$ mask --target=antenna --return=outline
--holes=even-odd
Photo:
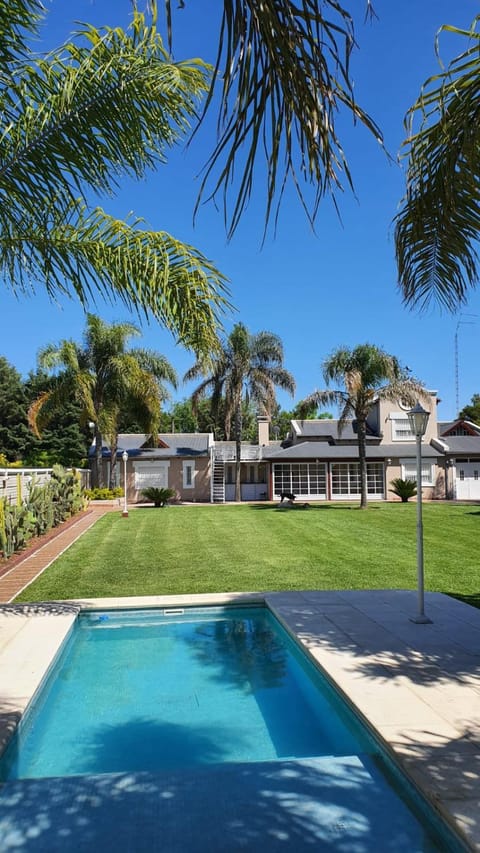
[[[456,416],[458,416],[459,410],[459,356],[458,345],[459,327],[463,325],[474,325],[479,315],[474,314],[460,314],[459,318],[456,325],[454,340],[455,371],[455,385],[456,407]],[[476,318],[464,320],[465,317],[470,318]]]

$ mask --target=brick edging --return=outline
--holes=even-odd
[[[0,559],[0,578],[22,563],[25,560],[34,554],[48,543],[53,540],[83,519],[95,513],[93,509],[89,508],[86,510],[81,511],[51,530],[41,536],[37,537],[30,541],[24,550],[16,553],[9,558],[4,558]]]

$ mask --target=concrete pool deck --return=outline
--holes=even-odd
[[[426,608],[433,624],[417,625],[408,619],[416,611],[416,595],[413,591],[375,590],[371,591],[320,591],[129,598],[25,605],[0,605],[0,746],[7,741],[81,609],[121,607],[171,607],[265,601],[378,734],[404,770],[450,824],[459,831],[472,850],[480,850],[480,611],[436,592],[426,594]],[[190,842],[185,838],[185,846],[159,846],[158,850],[221,850],[225,842],[225,826],[216,843],[210,826],[203,846],[199,843],[193,804],[192,816],[181,814]],[[68,833],[64,818],[72,806],[51,789],[56,779],[12,783],[17,794],[43,787],[42,803],[52,795],[61,813],[54,821]],[[297,827],[288,846],[288,821],[282,828],[283,838],[278,840],[259,834],[256,843],[261,850],[301,850]],[[45,847],[35,845],[35,830],[25,845],[14,828],[12,850],[61,850],[50,837]],[[236,818],[234,805],[229,805],[229,821],[241,825],[245,815],[239,802]],[[152,779],[135,779],[135,793],[152,790]],[[86,808],[98,795],[95,787],[81,793]],[[143,850],[137,833],[135,844],[111,847],[118,850]],[[95,839],[92,835],[84,847],[75,840],[75,849],[88,849]],[[238,844],[238,848],[257,849],[253,840]],[[129,781],[119,778],[118,783],[123,792]],[[71,788],[73,781],[62,780],[63,790]],[[320,849],[351,849],[333,844]],[[36,798],[27,801],[32,810]],[[45,844],[45,828],[40,833]]]

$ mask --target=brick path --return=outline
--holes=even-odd
[[[0,577],[0,603],[9,603],[31,582],[88,529],[93,526],[100,517],[112,510],[118,511],[118,507],[101,506],[91,508],[65,530],[60,529],[58,534],[34,551],[28,554]]]

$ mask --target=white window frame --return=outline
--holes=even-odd
[[[415,436],[412,430],[407,416],[405,412],[397,412],[389,414],[392,425],[392,442],[403,442],[407,441],[410,442],[415,440]],[[405,434],[401,435],[397,431],[399,428],[397,423],[401,421],[408,423],[408,435],[402,424],[401,430]]]
[[[403,480],[417,480],[416,461],[417,460],[409,458],[410,459],[400,459],[401,471],[402,472],[401,476]],[[422,459],[422,486],[434,486],[434,468],[435,464],[433,461]]]
[[[314,499],[321,500],[327,497],[327,467],[325,462],[319,462],[289,463],[274,463],[273,468],[273,481],[274,495],[279,497],[282,490],[294,493],[297,498]],[[319,482],[323,487],[323,491],[318,492]]]
[[[183,489],[194,489],[195,485],[195,475],[196,477],[195,461],[191,460],[185,460],[182,464]],[[188,471],[190,471],[190,484],[188,481]]]
[[[360,464],[356,462],[342,462],[338,461],[330,463],[332,500],[347,500],[360,497]],[[384,463],[369,461],[366,463],[367,481],[367,500],[384,500],[385,479]],[[358,489],[353,487],[358,485]]]

